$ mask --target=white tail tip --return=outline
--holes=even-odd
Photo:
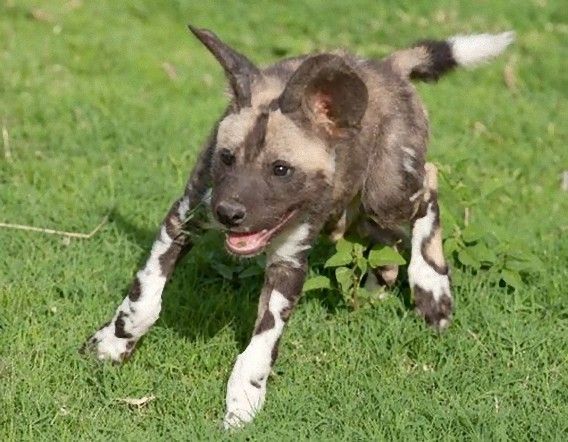
[[[488,61],[494,58],[503,52],[515,39],[515,32],[510,31],[498,34],[483,34],[463,36],[456,36],[449,39],[448,41],[451,45],[453,57],[460,66],[471,67]]]

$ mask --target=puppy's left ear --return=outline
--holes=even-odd
[[[279,106],[282,112],[324,130],[329,136],[342,138],[350,136],[360,128],[360,124],[368,105],[368,91],[366,85],[357,73],[339,56],[331,54],[321,54],[309,58],[301,64],[288,82],[279,100]]]

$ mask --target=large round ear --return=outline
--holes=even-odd
[[[223,67],[230,83],[238,108],[251,107],[251,84],[254,78],[259,75],[259,71],[257,67],[243,55],[237,52],[221,41],[212,31],[205,29],[200,29],[188,24],[190,30],[204,45],[215,57]]]
[[[321,54],[309,58],[301,64],[288,82],[279,100],[279,107],[283,113],[299,115],[302,119],[317,127],[321,128],[331,136],[340,137],[347,136],[360,127],[361,120],[367,108],[368,100],[368,91],[366,85],[357,73],[339,56],[331,54]]]

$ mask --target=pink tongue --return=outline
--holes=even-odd
[[[266,245],[268,237],[265,232],[257,232],[248,234],[238,233],[228,233],[226,241],[230,248],[235,251],[246,254],[247,253],[252,253],[262,247]]]

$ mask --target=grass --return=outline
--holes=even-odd
[[[274,3],[159,1],[0,1],[0,123],[8,135],[11,158],[0,152],[0,221],[88,233],[111,208],[111,221],[92,239],[64,241],[60,236],[0,229],[0,440],[431,440],[565,440],[568,435],[568,308],[565,301],[568,272],[568,194],[560,190],[559,175],[568,168],[567,90],[568,11],[560,0],[459,2],[449,1],[322,1]],[[470,206],[472,221],[485,217],[511,234],[545,262],[545,271],[529,277],[524,289],[514,290],[491,283],[483,273],[466,275],[455,291],[457,310],[453,326],[441,337],[429,331],[396,294],[409,292],[404,282],[378,307],[353,311],[327,302],[328,293],[307,294],[291,320],[269,388],[268,402],[254,424],[232,436],[220,430],[226,381],[236,354],[243,349],[252,326],[260,280],[253,278],[235,286],[212,269],[209,244],[202,244],[181,264],[167,288],[162,316],[131,361],[120,368],[80,357],[76,351],[86,337],[112,313],[149,248],[157,225],[172,201],[180,194],[201,142],[224,106],[222,73],[214,61],[185,30],[186,21],[211,28],[259,63],[319,48],[348,47],[365,56],[379,57],[418,38],[515,29],[519,40],[502,60],[473,72],[458,72],[435,85],[419,85],[432,119],[430,157],[473,194],[487,182],[498,181],[504,186]],[[118,400],[154,395],[155,400],[137,410]],[[513,66],[516,91],[503,85],[504,66]],[[464,211],[458,202],[446,202],[456,214]],[[451,195],[446,182],[440,194]]]

